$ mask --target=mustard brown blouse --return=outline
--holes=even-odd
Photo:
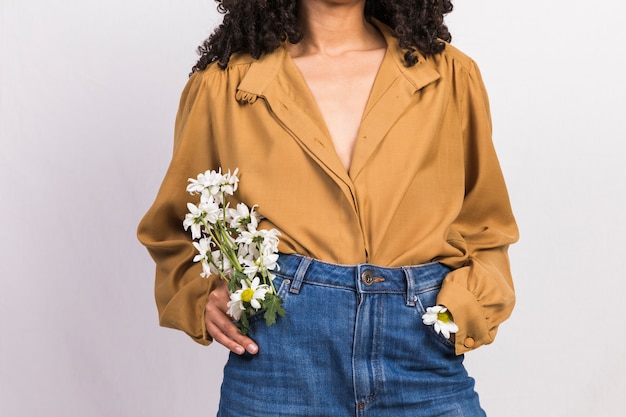
[[[176,120],[173,157],[155,201],[139,225],[138,236],[156,262],[155,297],[161,325],[182,330],[199,343],[210,344],[203,317],[208,294],[215,286],[218,277],[200,278],[200,265],[191,262],[196,252],[182,224],[191,197],[185,191],[187,180],[208,169],[239,170],[240,187],[235,197],[251,206],[257,203],[259,213],[265,217],[260,227],[280,229],[280,252],[302,254],[329,262],[344,264],[370,263],[386,266],[416,265],[436,260],[455,269],[445,278],[437,302],[448,307],[460,329],[456,336],[456,352],[460,354],[493,341],[499,324],[510,315],[515,300],[507,249],[519,237],[498,160],[492,142],[490,113],[487,95],[476,63],[449,44],[441,54],[423,58],[413,67],[404,66],[403,51],[387,26],[374,21],[385,37],[388,46],[366,106],[349,170],[345,169],[335,152],[331,138],[310,91],[284,46],[256,61],[247,55],[234,55],[225,71],[214,66],[193,74],[183,92]]]

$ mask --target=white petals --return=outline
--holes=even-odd
[[[447,339],[449,339],[451,334],[458,332],[459,328],[452,320],[451,316],[446,307],[438,305],[432,307],[428,307],[425,314],[421,317],[425,325],[433,325],[436,333],[440,333]]]
[[[199,253],[193,258],[193,262],[201,262],[203,271],[201,274],[202,277],[207,277],[212,274],[211,267],[211,261],[212,257],[211,248],[211,238],[202,238],[197,242],[193,242],[193,245]]]
[[[243,303],[240,298],[234,301],[231,297],[231,302],[230,300],[227,305],[228,305],[229,309],[228,308],[227,314],[233,318],[235,320],[240,320],[242,314],[245,310]],[[232,294],[231,296],[234,295],[236,294]]]
[[[256,311],[262,308],[262,301],[264,300],[267,293],[271,290],[269,286],[265,284],[260,284],[260,279],[256,276],[249,285],[245,280],[241,282],[241,288],[231,294],[228,304],[229,309],[227,313],[236,320],[240,319],[243,312],[250,306]]]
[[[258,206],[253,206],[251,210],[243,203],[239,203],[236,209],[228,209],[228,220],[230,227],[239,231],[255,231],[258,226],[258,224],[260,217],[254,209]]]
[[[221,204],[223,201],[223,194],[229,195],[233,195],[237,188],[239,180],[237,176],[238,170],[237,168],[231,175],[230,169],[227,174],[221,174],[221,167],[218,171],[210,170],[207,171],[198,175],[196,179],[188,178],[189,184],[186,189],[191,195],[198,194],[212,196]]]

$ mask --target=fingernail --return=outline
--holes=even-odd
[[[253,354],[257,353],[258,349],[258,347],[257,346],[253,344],[249,344],[247,348],[248,352]]]
[[[243,347],[239,346],[235,348],[235,353],[239,355],[242,355],[245,351]]]

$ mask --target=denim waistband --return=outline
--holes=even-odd
[[[393,267],[384,267],[367,263],[351,265],[334,264],[295,254],[280,254],[278,261],[279,271],[273,271],[276,275],[293,280],[290,291],[298,293],[301,283],[307,283],[349,289],[362,293],[412,293],[425,291],[440,287],[443,279],[451,268],[436,262],[411,266]]]

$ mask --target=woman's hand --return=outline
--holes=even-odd
[[[258,351],[258,347],[253,340],[248,337],[241,334],[238,329],[233,323],[231,318],[226,313],[228,309],[227,303],[231,300],[226,281],[220,280],[220,284],[209,295],[207,304],[205,310],[205,322],[207,331],[213,340],[221,344],[236,354],[241,355],[246,351],[255,355]]]

